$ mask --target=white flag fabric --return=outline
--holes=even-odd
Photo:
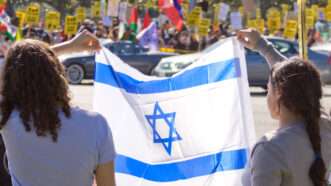
[[[118,186],[218,186],[222,185],[229,186],[236,186],[241,185],[241,178],[249,158],[249,148],[255,143],[255,133],[250,102],[244,51],[235,38],[228,38],[217,43],[203,53],[199,59],[185,70],[169,78],[162,78],[146,76],[124,63],[115,55],[104,49],[96,56],[96,68],[94,102],[94,110],[105,116],[112,130],[116,149],[118,155],[115,162],[116,168],[116,182]]]

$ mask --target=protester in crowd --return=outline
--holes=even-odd
[[[86,31],[84,31],[68,42],[56,45],[51,48],[44,43],[36,40],[23,40],[16,43],[9,49],[1,75],[2,88],[1,92],[2,98],[0,102],[0,132],[4,141],[9,164],[9,169],[13,185],[54,186],[64,185],[77,186],[92,186],[94,171],[98,186],[115,186],[113,162],[115,154],[111,131],[106,121],[101,115],[87,111],[71,105],[68,85],[65,79],[64,69],[55,54],[93,50],[100,47],[96,38]]]
[[[255,146],[252,151],[250,161],[250,172],[243,178],[243,185],[263,186],[265,185],[272,186],[293,186],[297,185],[304,186],[327,186],[327,169],[331,162],[331,124],[329,116],[322,111],[320,102],[322,95],[320,76],[317,70],[310,62],[297,58],[286,59],[282,56],[269,44],[260,35],[256,30],[243,30],[238,33],[238,38],[245,47],[258,51],[265,56],[271,68],[268,89],[267,101],[269,110],[272,118],[278,120],[278,129],[265,135]]]

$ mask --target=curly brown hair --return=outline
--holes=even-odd
[[[280,94],[280,101],[287,109],[305,119],[305,128],[311,143],[312,148],[315,154],[315,158],[309,170],[309,175],[314,185],[315,186],[326,186],[326,167],[321,154],[321,142],[319,121],[320,121],[322,107],[320,101],[322,97],[322,86],[319,73],[311,62],[305,61],[296,57],[288,60],[282,63],[279,63],[274,66],[271,71],[271,75],[270,79],[272,86],[279,90]]]
[[[71,114],[70,109],[70,97],[68,93],[69,88],[65,78],[65,73],[64,68],[54,53],[47,44],[36,40],[24,40],[16,43],[9,49],[5,61],[3,80],[3,88],[0,95],[4,97],[0,103],[0,112],[3,117],[0,121],[0,129],[4,127],[14,109],[20,113],[20,117],[27,132],[34,130],[38,136],[46,136],[50,134],[54,142],[57,142],[58,131],[61,126],[59,115],[60,110],[64,113],[67,118],[69,118]]]

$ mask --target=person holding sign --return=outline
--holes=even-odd
[[[65,78],[64,69],[55,54],[60,54],[100,49],[98,41],[92,34],[84,31],[71,40],[61,44],[51,47],[42,42],[35,40],[23,40],[16,43],[9,49],[0,77],[2,99],[0,101],[0,132],[6,147],[6,153],[8,158],[10,174],[12,178],[13,185],[56,186],[62,185],[79,186],[92,186],[95,171],[97,184],[103,186],[115,186],[113,161],[115,156],[112,134],[105,119],[101,115],[83,110],[70,104],[69,88]]]
[[[271,133],[266,134],[253,148],[250,160],[250,172],[243,178],[243,185],[262,186],[326,186],[328,175],[327,169],[331,163],[331,125],[330,116],[322,111],[320,101],[322,97],[322,90],[320,76],[315,67],[310,63],[299,58],[295,58],[287,59],[281,55],[269,44],[260,35],[257,31],[249,29],[250,30],[241,30],[237,35],[240,42],[246,47],[258,51],[265,56],[271,68],[268,86],[268,90],[267,101],[270,114],[272,118],[278,120],[278,129]]]

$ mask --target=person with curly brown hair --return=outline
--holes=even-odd
[[[262,186],[327,186],[327,181],[329,173],[327,169],[331,163],[331,126],[330,117],[322,111],[321,103],[322,93],[322,87],[319,73],[311,62],[303,60],[298,57],[287,59],[278,53],[271,44],[267,43],[256,30],[241,30],[237,35],[239,40],[246,47],[260,52],[261,55],[265,56],[271,68],[268,86],[267,102],[270,114],[272,118],[278,120],[278,129],[265,135],[255,146],[252,151],[249,166],[249,173],[243,177],[243,185]]]
[[[44,43],[36,40],[23,40],[15,43],[9,50],[6,56],[2,73],[2,83],[0,107],[0,132],[6,147],[9,169],[13,185],[54,186],[64,185],[77,186],[92,186],[94,174],[98,185],[105,186],[115,185],[113,163],[115,152],[111,131],[105,119],[100,115],[75,107],[70,104],[69,88],[65,76],[64,68],[55,55],[70,52],[77,52],[85,50],[92,50],[99,48],[98,40],[85,30],[70,41],[51,47]]]

